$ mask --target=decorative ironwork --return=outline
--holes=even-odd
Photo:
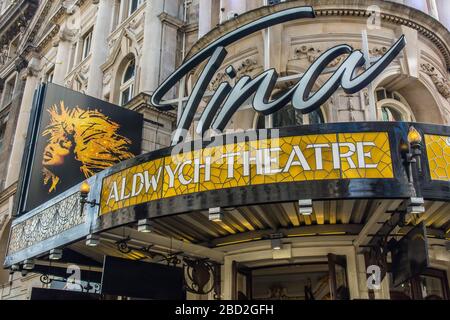
[[[135,252],[137,252],[143,255],[139,260],[152,259],[152,260],[157,257],[161,257],[161,261],[165,261],[169,265],[173,265],[175,266],[181,263],[181,260],[177,257],[183,252],[176,252],[168,254],[167,255],[159,252],[152,251],[151,249],[153,245],[144,246],[139,248],[133,248],[128,245],[128,242],[131,241],[130,235],[127,237],[119,240],[115,242],[116,246],[117,246],[117,250],[124,254],[129,254]]]
[[[218,297],[219,295],[218,288],[220,285],[220,279],[217,277],[218,273],[218,265],[206,259],[193,259],[186,257],[183,259],[184,263],[183,267],[184,271],[184,279],[186,290],[193,293],[198,294],[207,294],[215,290],[215,296]],[[212,277],[213,281],[210,281]]]
[[[79,225],[85,222],[86,213],[79,214],[81,210],[80,197],[80,193],[75,193],[34,215],[28,219],[13,226],[11,230],[10,242],[8,249],[8,255],[10,255],[27,248]]]
[[[48,274],[42,274],[40,277],[40,282],[43,284],[47,285],[51,283],[52,283],[53,279],[52,280]]]
[[[177,266],[183,263],[184,284],[187,291],[197,294],[210,294],[214,289],[214,299],[220,299],[220,265],[207,259],[193,259],[189,257],[184,257],[182,261],[178,256],[183,255],[183,252],[175,252],[167,254],[162,253],[151,250],[153,245],[144,246],[139,248],[133,248],[127,244],[131,241],[130,235],[115,242],[118,251],[124,254],[140,253],[143,256],[137,260],[143,260],[150,259],[154,262],[165,262],[169,265]],[[158,261],[154,259],[159,257],[162,259]]]
[[[75,283],[75,285],[79,286],[79,290],[69,290],[72,291],[79,291],[89,293],[93,293],[100,294],[101,287],[100,284],[91,282],[87,282],[84,286],[82,282],[78,283]],[[49,285],[53,282],[68,283],[69,279],[67,278],[51,277],[50,275],[46,274],[42,274],[40,277],[40,282],[45,285]],[[67,290],[69,289],[64,289]]]
[[[128,242],[132,239],[129,236],[128,237],[120,240],[116,241],[117,249],[122,253],[127,254],[131,252],[133,250],[128,246]]]

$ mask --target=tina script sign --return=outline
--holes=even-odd
[[[271,94],[277,81],[278,75],[275,69],[270,69],[265,71],[253,78],[247,75],[236,80],[234,86],[227,81],[222,82],[215,91],[204,110],[197,125],[196,132],[202,134],[209,129],[223,131],[232,116],[245,101],[253,95],[252,105],[255,110],[265,115],[273,114],[291,101],[294,108],[304,113],[309,113],[318,108],[341,86],[347,94],[358,92],[370,83],[390,64],[404,47],[406,42],[402,35],[391,48],[369,68],[358,74],[356,72],[359,68],[364,66],[366,61],[362,52],[344,44],[336,46],[323,53],[309,68],[298,82],[277,99],[271,100]],[[152,104],[163,110],[173,109],[174,107],[162,99],[179,80],[204,61],[208,59],[206,66],[200,75],[195,85],[179,120],[177,129],[172,139],[172,145],[179,143],[183,139],[183,134],[190,126],[208,85],[216,72],[222,64],[227,54],[225,47],[255,32],[274,25],[297,19],[315,18],[313,7],[296,7],[268,15],[245,25],[219,38],[194,55],[182,65],[162,83],[152,96]],[[344,62],[340,65],[324,85],[312,94],[312,89],[317,79],[323,72],[326,66],[341,55],[348,55]],[[231,80],[237,76],[233,66],[228,66],[225,71]]]

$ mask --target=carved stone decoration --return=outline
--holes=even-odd
[[[354,116],[354,114],[355,108],[353,103],[351,97],[349,97],[347,103],[347,108],[349,112],[349,120],[352,122],[356,120]]]
[[[0,56],[0,65],[5,65],[9,58],[8,56],[9,52],[9,48],[8,45],[5,44],[1,49]]]
[[[80,193],[75,193],[21,222],[15,225],[11,228],[10,243],[9,241],[8,254],[10,255],[37,244],[51,237],[55,236],[84,223],[86,217],[85,210],[81,210]]]
[[[77,29],[70,29],[66,27],[59,30],[59,40],[62,41],[73,41],[75,40],[77,35],[79,32],[79,30]]]
[[[450,80],[445,79],[444,77],[440,75],[434,66],[433,66],[429,63],[424,63],[426,64],[421,64],[421,68],[423,72],[425,72],[431,79],[439,93],[445,98],[448,99],[450,98]]]
[[[115,45],[118,39],[119,38],[113,38],[109,41],[108,46],[109,50],[111,50]]]
[[[369,106],[370,104],[369,93],[367,89],[363,91],[364,102],[365,106]]]
[[[89,65],[84,65],[79,68],[79,69],[75,71],[72,77],[66,83],[67,87],[72,87],[74,81],[76,81],[82,86],[79,88],[76,89],[78,90],[84,90],[84,88],[86,88],[88,83],[88,79]]]
[[[130,43],[130,47],[133,48],[135,54],[137,58],[140,57],[141,53],[140,49],[138,45],[138,36],[135,29],[130,25],[129,25],[124,28],[125,33],[125,37],[129,39]]]
[[[388,51],[388,47],[384,46],[380,46],[382,47],[374,47],[370,49],[369,50],[370,55],[373,56],[382,56]]]
[[[341,97],[339,105],[345,105],[344,107],[338,108],[338,112],[343,112],[348,114],[348,118],[344,120],[349,121],[358,121],[362,120],[361,115],[363,111],[360,107],[360,105],[358,97],[351,95],[343,95]]]
[[[128,27],[132,29],[134,32],[140,25],[141,27],[144,20],[144,15],[140,15],[139,17],[133,19],[129,22]]]
[[[238,78],[246,74],[247,73],[251,72],[256,69],[258,64],[257,63],[256,59],[252,59],[248,58],[248,59],[243,60],[237,67],[235,66],[237,77]]]
[[[109,71],[104,74],[102,83],[106,86],[110,84],[112,77],[112,73],[113,72]]]
[[[256,59],[250,58],[248,58],[233,66],[236,71],[236,77],[237,79],[244,75],[249,73],[257,69],[258,68],[258,64]],[[218,72],[215,77],[211,82],[209,86],[208,85],[208,90],[212,90],[210,91],[216,90],[220,83],[224,81],[227,76],[228,75],[224,72]]]
[[[299,47],[294,50],[294,55],[293,59],[295,60],[299,60],[303,58],[306,58],[310,63],[314,62],[321,52],[322,51],[313,47],[309,47],[305,45],[304,45],[300,47]]]
[[[280,91],[278,92],[283,92],[294,86],[296,82],[293,80],[289,81],[285,81],[280,83],[277,83],[276,88]]]
[[[310,65],[313,62],[324,52],[318,48],[310,47],[304,45],[300,47],[299,47],[294,50],[294,55],[293,60],[299,60],[304,59],[306,58]],[[329,67],[334,67],[338,65],[347,58],[347,55],[342,55],[332,61],[328,66]]]

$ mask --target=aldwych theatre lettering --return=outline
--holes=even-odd
[[[345,142],[307,144],[305,149],[312,149],[314,156],[309,162],[299,145],[294,145],[288,155],[286,163],[280,165],[279,159],[281,148],[275,147],[225,153],[220,156],[218,162],[227,164],[227,179],[234,179],[237,172],[236,166],[242,166],[242,177],[250,177],[252,165],[255,169],[256,175],[272,175],[282,173],[289,173],[292,167],[298,166],[304,171],[324,170],[324,164],[328,159],[324,158],[325,150],[330,149],[332,154],[331,166],[332,170],[341,170],[341,161],[345,161],[347,166],[352,169],[374,169],[378,168],[378,163],[372,163],[372,154],[369,150],[375,146],[374,141],[362,141],[354,143]],[[132,189],[127,191],[127,184],[131,183],[124,177],[118,181],[113,181],[107,201],[122,201],[137,196],[142,193],[156,192],[162,177],[163,170],[168,175],[168,188],[174,188],[177,183],[183,186],[203,181],[207,182],[211,181],[212,156],[206,156],[202,159],[197,157],[179,162],[175,166],[167,165],[158,169],[156,173],[151,173],[147,170],[130,175]],[[187,165],[194,169],[193,175],[184,170]],[[356,154],[356,161],[351,157]]]
[[[203,135],[209,128],[222,131],[226,126],[232,116],[244,102],[253,95],[252,107],[258,112],[267,115],[275,112],[291,102],[294,108],[304,113],[309,113],[318,108],[341,86],[346,93],[350,94],[360,91],[376,78],[395,58],[404,47],[406,43],[404,36],[401,36],[392,47],[369,68],[356,76],[356,71],[366,63],[363,53],[359,50],[354,50],[350,45],[338,45],[323,53],[309,68],[298,82],[277,99],[270,100],[271,94],[278,78],[278,74],[275,69],[266,70],[254,78],[245,75],[235,81],[234,87],[227,81],[222,82],[214,92],[207,105],[202,113],[196,128],[197,133]],[[297,7],[274,13],[247,24],[219,38],[194,55],[182,65],[159,86],[152,96],[152,105],[164,110],[175,108],[162,99],[179,80],[204,61],[209,58],[206,65],[193,88],[179,120],[177,129],[172,138],[172,146],[178,143],[183,139],[183,135],[190,126],[205,92],[212,78],[223,62],[227,54],[225,47],[242,38],[262,29],[278,24],[296,19],[311,18],[315,17],[312,7]],[[344,62],[338,67],[324,85],[312,94],[312,89],[317,79],[331,61],[342,55],[348,55]],[[225,71],[231,80],[236,77],[236,72],[232,66],[228,66]]]
[[[388,136],[388,132],[362,132],[360,133],[335,133],[312,135],[291,136],[218,145],[174,155],[170,155],[144,162],[110,175],[103,180],[101,195],[101,215],[122,208],[146,202],[199,192],[263,184],[341,179],[393,179],[393,169]]]

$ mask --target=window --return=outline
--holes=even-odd
[[[134,13],[140,6],[144,1],[145,0],[129,0],[129,11],[128,15],[130,15]]]
[[[4,106],[8,105],[12,101],[14,93],[16,79],[15,75],[14,77],[8,80],[7,81],[4,88],[3,105]]]
[[[403,121],[403,119],[402,115],[399,111],[392,107],[388,106],[383,106],[381,109],[382,117],[381,115],[381,120],[384,121]]]
[[[436,300],[445,300],[449,299],[449,291],[446,272],[438,269],[428,268],[420,275],[396,287],[393,287],[392,276],[389,272],[390,292],[391,300],[408,300],[413,299]]]
[[[400,93],[396,92],[392,92],[383,88],[381,88],[376,90],[376,94],[378,114],[378,119],[382,121],[413,121],[414,119],[411,111],[409,106],[407,102]]]
[[[85,59],[89,54],[91,49],[92,35],[92,30],[91,30],[83,36],[83,44],[82,59]]]
[[[8,116],[4,117],[5,118],[0,119],[0,154],[3,150],[4,140],[6,129],[7,120]]]
[[[76,59],[77,47],[77,42],[73,42],[71,46],[69,60],[68,71],[71,72],[75,64]]]
[[[135,63],[135,59],[131,59],[128,63],[125,69],[122,79],[120,90],[121,94],[120,95],[120,99],[121,105],[125,105],[127,103],[133,98],[134,94],[134,87],[136,68]]]

